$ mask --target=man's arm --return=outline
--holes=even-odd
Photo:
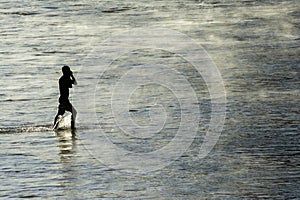
[[[74,76],[73,77],[73,73],[72,71],[70,76],[72,81],[72,84],[77,85],[77,82]]]

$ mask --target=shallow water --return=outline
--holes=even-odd
[[[32,1],[28,2],[12,1],[0,1],[0,51],[1,85],[0,98],[1,105],[0,126],[0,195],[1,199],[14,198],[100,199],[104,198],[157,199],[295,199],[299,197],[300,174],[299,119],[299,22],[300,10],[298,1],[209,1],[95,1],[82,0],[78,1]],[[199,158],[211,118],[215,113],[213,100],[220,101],[220,90],[210,90],[211,84],[217,88],[217,82],[200,75],[188,58],[198,57],[206,65],[211,66],[206,53],[196,54],[197,47],[189,45],[191,40],[205,49],[210,59],[217,66],[225,86],[226,96],[226,118],[222,133],[207,156]],[[69,130],[53,132],[50,127],[57,110],[58,88],[57,81],[61,74],[60,69],[63,64],[70,65],[80,83],[71,90],[72,101],[79,113],[77,130],[73,132]],[[121,55],[110,60],[114,53],[111,47],[119,48]],[[173,141],[178,142],[170,149],[163,149]],[[110,141],[119,149],[106,148]],[[162,44],[161,48],[150,48],[157,43]],[[123,102],[129,108],[124,112]],[[184,134],[177,138],[180,129]],[[158,35],[157,30],[167,30]],[[137,84],[134,88],[123,87]],[[131,43],[136,38],[137,44]],[[171,32],[170,38],[165,36]]]

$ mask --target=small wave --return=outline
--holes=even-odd
[[[118,13],[127,11],[133,9],[130,7],[120,7],[122,8],[112,7],[114,8],[105,9],[107,10],[102,10],[102,13]]]
[[[0,102],[15,102],[30,101],[40,101],[52,99],[53,98],[47,97],[43,98],[25,98],[13,99],[9,98],[9,99],[0,100]],[[1,93],[0,95],[1,97]]]
[[[23,11],[17,11],[13,12],[2,12],[2,14],[7,15],[18,15],[22,16],[35,15],[40,14],[37,12]]]

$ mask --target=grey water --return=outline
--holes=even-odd
[[[0,89],[0,199],[32,198],[41,199],[298,199],[300,195],[300,185],[299,76],[299,53],[300,3],[296,0],[265,0],[261,1],[243,0],[216,0],[104,1],[81,0],[75,1],[15,1],[0,0]],[[156,30],[167,30],[184,35],[187,41],[192,41],[203,48],[220,73],[226,93],[226,117],[222,132],[212,149],[202,158],[198,156],[213,113],[213,101],[206,81],[185,57],[162,48],[153,49],[138,45],[149,39],[144,35],[123,35],[130,30],[150,30],[148,35],[156,34]],[[51,126],[58,107],[58,79],[61,75],[61,66],[68,64],[78,79],[78,85],[71,89],[71,99],[79,114],[77,131],[52,131]],[[172,152],[162,152],[163,159],[153,163],[142,163],[144,159],[176,140],[176,135],[183,124],[183,113],[194,116],[198,113],[188,108],[198,108],[200,115],[196,133],[192,137],[191,143],[174,157]],[[136,37],[137,41],[135,49],[114,58],[108,66],[102,66],[111,53],[106,45],[111,41],[121,50],[128,48],[129,37]],[[182,76],[187,83],[187,89],[191,87],[196,100],[187,92],[184,97],[176,91],[177,81],[183,81]],[[178,43],[161,33],[162,37],[153,41],[178,48],[186,48],[184,43]],[[128,83],[121,78],[130,77],[130,82],[140,84],[131,91],[124,87],[121,94],[113,93]],[[132,161],[154,170],[127,170]],[[127,115],[114,115],[125,101],[128,106]],[[149,74],[154,68],[158,83],[149,84]],[[170,85],[158,84],[173,77],[178,78]],[[105,141],[109,141],[119,149],[106,149]],[[183,129],[184,135],[190,136],[193,127]],[[163,163],[168,156],[173,156],[170,162]],[[99,72],[95,71],[91,64],[99,66]],[[92,107],[81,109],[92,101]],[[187,111],[181,107],[184,103],[188,104]],[[188,143],[178,143],[177,149]],[[89,119],[90,111],[95,114]],[[174,71],[163,71],[167,68]]]

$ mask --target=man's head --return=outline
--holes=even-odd
[[[72,72],[71,71],[69,66],[66,65],[62,67],[62,70],[63,74],[68,76],[71,75]]]

